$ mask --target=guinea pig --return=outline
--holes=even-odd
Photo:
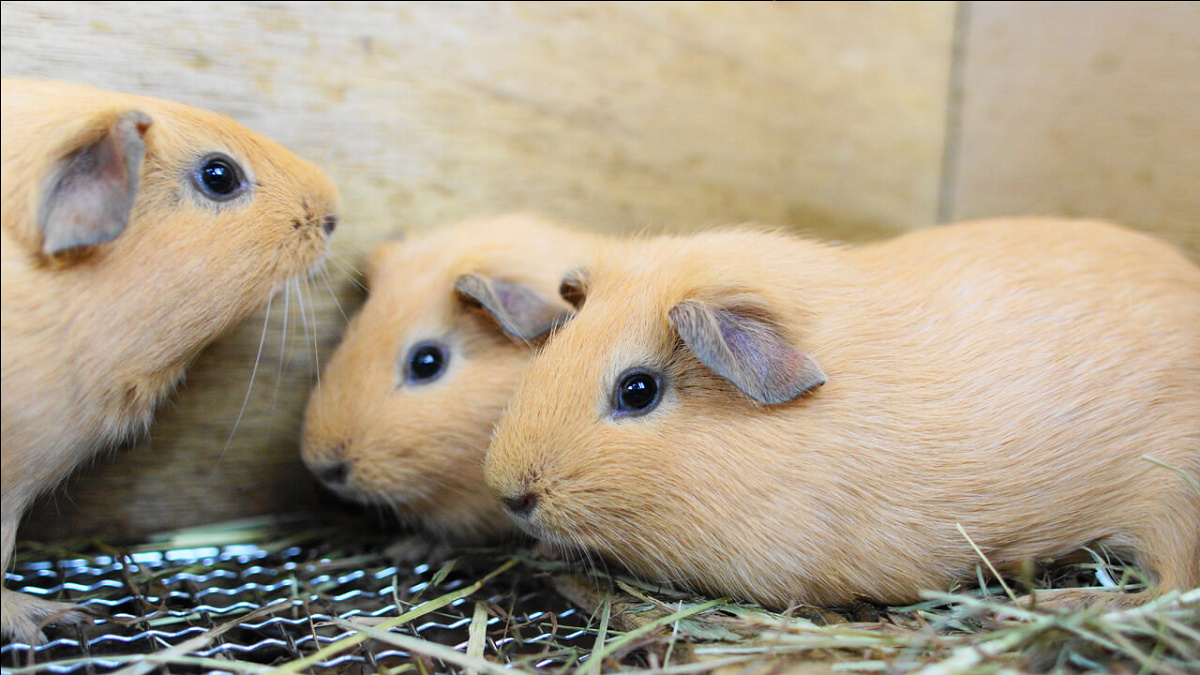
[[[186,367],[207,343],[257,310],[290,278],[306,273],[321,261],[337,223],[338,193],[323,172],[227,117],[178,103],[57,82],[4,80],[2,84],[2,332],[2,404],[3,566],[7,570],[21,515],[36,497],[60,484],[80,463],[148,428],[155,406],[180,382]],[[82,609],[4,590],[2,633],[28,643],[40,640],[40,624],[51,617],[61,624],[85,618]]]
[[[383,506],[431,533],[453,541],[477,541],[515,530],[483,482],[482,463],[491,432],[527,362],[542,337],[566,321],[573,311],[557,294],[562,274],[587,260],[593,236],[527,215],[465,221],[421,236],[379,244],[369,263],[369,297],[326,367],[309,402],[303,431],[302,458],[323,484],[347,500]]]
[[[563,280],[562,294],[582,308],[530,363],[493,437],[485,465],[486,482],[520,526],[553,545],[597,552],[651,579],[779,608],[801,603],[836,607],[863,600],[900,605],[918,600],[920,592],[974,579],[979,556],[957,527],[961,526],[991,563],[1010,572],[1030,560],[1059,559],[1089,544],[1106,545],[1138,562],[1154,587],[1134,594],[1079,591],[1051,604],[1135,605],[1164,591],[1194,587],[1200,580],[1200,387],[1200,268],[1155,238],[1100,222],[1029,218],[982,221],[916,231],[882,243],[848,249],[759,231],[726,231],[610,244],[598,250],[591,265]]]

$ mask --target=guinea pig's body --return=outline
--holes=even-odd
[[[258,309],[288,278],[305,273],[320,260],[334,227],[338,197],[335,187],[319,170],[226,117],[177,103],[60,83],[4,80],[2,102],[3,140],[2,290],[3,376],[3,565],[7,569],[20,517],[35,498],[54,487],[99,450],[118,444],[149,425],[154,408],[182,377],[186,366],[208,342]],[[38,623],[57,613],[62,620],[79,619],[79,613],[60,614],[67,607],[4,590],[2,634],[26,641],[39,639]]]
[[[528,344],[565,319],[571,308],[558,297],[559,280],[567,270],[585,260],[592,237],[530,216],[509,216],[469,221],[403,240],[380,244],[371,259],[369,300],[351,323],[311,398],[305,420],[302,455],[312,472],[337,494],[355,501],[381,505],[436,534],[464,542],[512,531],[512,525],[483,483],[482,464],[491,432],[534,349]],[[479,288],[500,289],[498,297],[520,297],[526,303],[512,315],[480,299]]]
[[[1154,582],[1154,591],[1122,596],[1120,603],[1135,604],[1160,591],[1193,587],[1200,583],[1200,494],[1187,482],[1200,480],[1200,268],[1151,237],[1099,222],[1017,218],[944,226],[857,248],[838,248],[766,233],[727,232],[613,245],[602,250],[583,280],[564,283],[564,296],[584,299],[580,312],[531,363],[495,433],[486,464],[486,481],[527,530],[558,544],[598,551],[649,577],[777,607],[803,602],[835,607],[862,599],[888,603],[915,602],[921,589],[943,589],[974,576],[979,557],[956,527],[960,525],[993,564],[1009,569],[1029,559],[1059,558],[1096,542],[1133,556]]]

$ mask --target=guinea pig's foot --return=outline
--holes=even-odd
[[[0,610],[3,636],[15,641],[33,645],[43,644],[47,639],[41,629],[48,624],[71,625],[91,620],[98,615],[92,610],[83,606],[60,602],[46,600],[25,594],[4,589],[2,606]]]
[[[1073,612],[1095,607],[1111,610],[1127,609],[1143,605],[1154,596],[1149,592],[1130,593],[1092,589],[1053,589],[1037,591],[1033,596],[1023,596],[1017,599],[1017,604],[1023,607],[1058,613]]]

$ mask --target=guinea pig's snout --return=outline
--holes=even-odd
[[[338,461],[323,466],[313,467],[313,473],[319,480],[327,486],[333,489],[343,489],[346,485],[350,471],[350,467],[348,463],[344,461]]]
[[[332,236],[338,225],[339,221],[338,217],[334,215],[326,215],[321,221],[321,227],[326,236]]]
[[[352,465],[347,459],[347,448],[345,443],[340,443],[319,452],[305,452],[304,460],[309,469],[318,480],[327,487],[336,491],[344,491],[348,486]]]
[[[537,507],[540,501],[536,492],[528,491],[513,497],[507,497],[502,499],[504,507],[514,516],[524,518],[530,516]]]
[[[299,230],[303,228],[319,228],[327,239],[331,237],[338,226],[340,220],[336,214],[324,211],[324,207],[320,205],[315,205],[305,200],[302,204],[303,216],[296,218],[292,221],[294,229]]]
[[[489,455],[484,466],[485,479],[492,494],[507,513],[519,527],[526,528],[536,526],[535,520],[539,518],[539,510],[544,511],[544,503],[548,493],[548,487],[542,479],[542,469],[519,468],[496,460],[499,455]]]

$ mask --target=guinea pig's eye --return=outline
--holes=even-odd
[[[410,384],[421,383],[427,383],[435,380],[443,374],[448,360],[448,351],[444,346],[434,343],[421,343],[416,345],[410,350],[407,360],[405,381]]]
[[[245,182],[243,178],[243,172],[235,161],[223,155],[211,155],[200,162],[199,166],[193,178],[200,191],[206,196],[213,200],[224,201],[235,197],[245,189]]]
[[[615,393],[614,412],[620,415],[641,415],[649,412],[656,407],[660,399],[660,385],[659,378],[653,373],[640,369],[635,369],[626,372],[620,379]]]

